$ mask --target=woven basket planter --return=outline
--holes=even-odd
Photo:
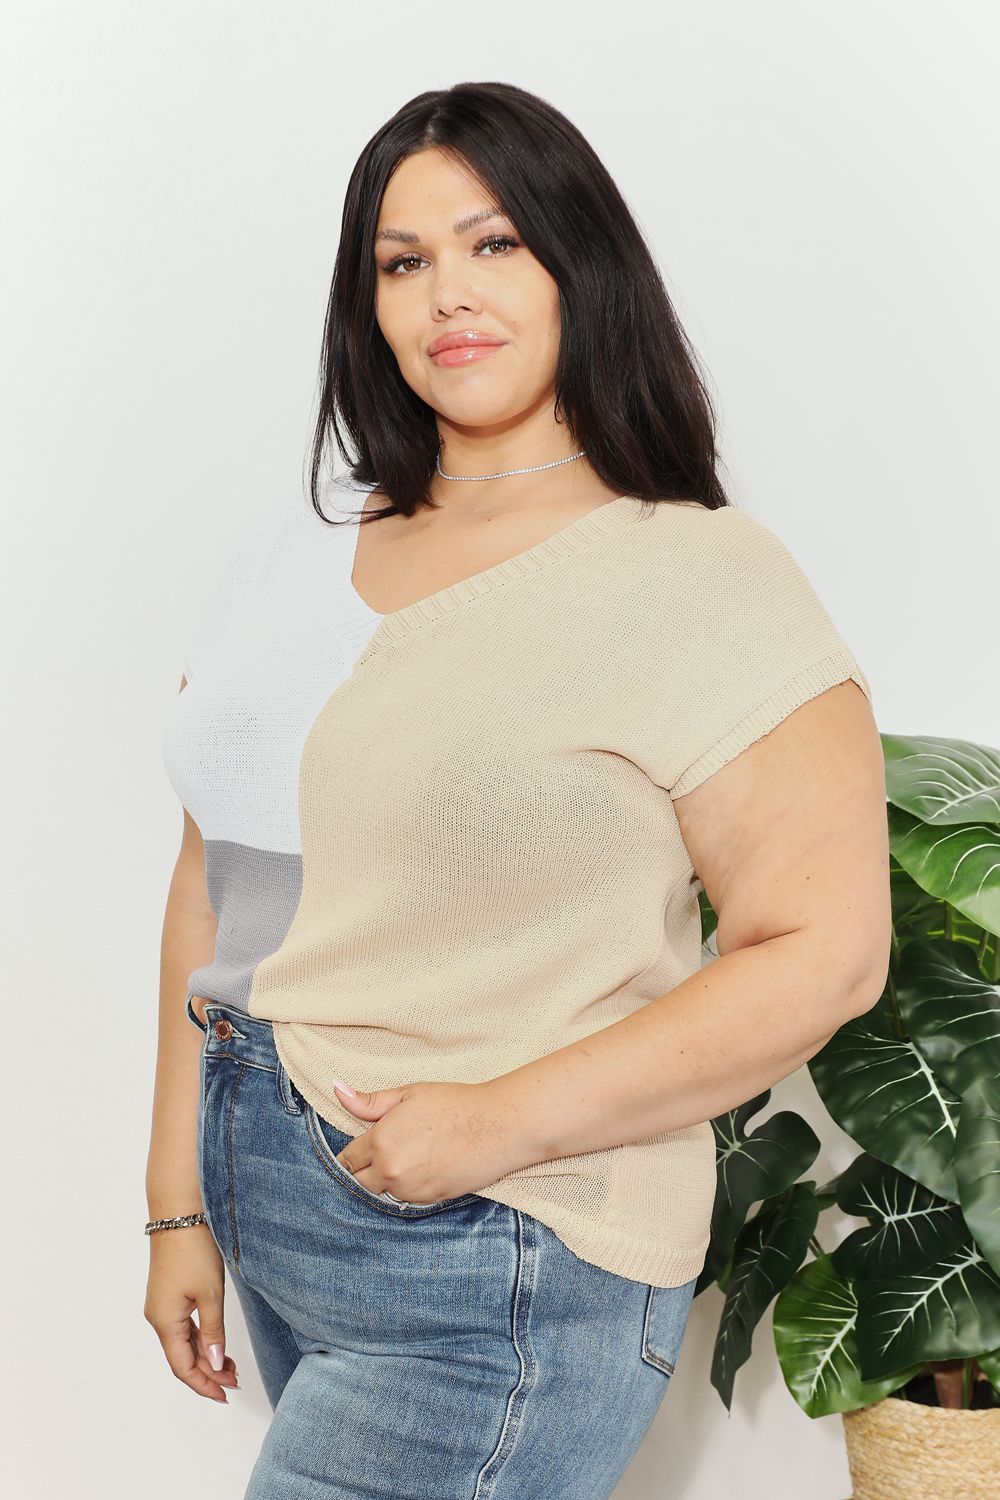
[[[1000,1408],[977,1410],[942,1408],[889,1396],[859,1411],[842,1413],[853,1489],[853,1500],[996,1500],[1000,1492]]]

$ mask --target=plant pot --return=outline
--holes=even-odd
[[[864,1409],[842,1413],[854,1500],[996,1500],[1000,1488],[1000,1408],[979,1410],[943,1408],[889,1396]]]

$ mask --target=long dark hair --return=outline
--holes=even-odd
[[[409,388],[375,319],[376,267],[373,251],[380,204],[388,180],[401,161],[418,150],[436,146],[466,165],[496,199],[494,206],[510,217],[521,239],[558,284],[560,304],[560,343],[555,380],[555,411],[597,475],[616,492],[651,501],[697,500],[710,510],[729,504],[717,472],[716,417],[693,350],[678,320],[652,255],[613,179],[581,132],[549,102],[509,83],[464,83],[416,95],[385,123],[364,147],[349,180],[323,335],[319,406],[312,448],[309,498],[322,519],[321,470],[331,434],[356,486],[377,486],[393,504],[371,515],[411,514],[433,503],[429,488],[439,444],[434,411]]]

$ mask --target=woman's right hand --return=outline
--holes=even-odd
[[[225,1338],[223,1316],[225,1286],[223,1258],[207,1224],[152,1231],[150,1235],[150,1259],[144,1315],[159,1337],[166,1359],[175,1376],[200,1395],[229,1404],[224,1388],[239,1388],[234,1360],[224,1354]],[[212,1344],[218,1345],[223,1357],[220,1369],[213,1369],[209,1352]],[[191,1317],[197,1308],[198,1323]]]

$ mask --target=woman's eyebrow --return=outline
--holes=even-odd
[[[453,226],[453,233],[460,235],[481,223],[506,216],[497,210],[485,209],[457,221]],[[392,240],[404,243],[419,243],[419,237],[415,232],[392,228],[384,228],[376,232],[374,241]]]

